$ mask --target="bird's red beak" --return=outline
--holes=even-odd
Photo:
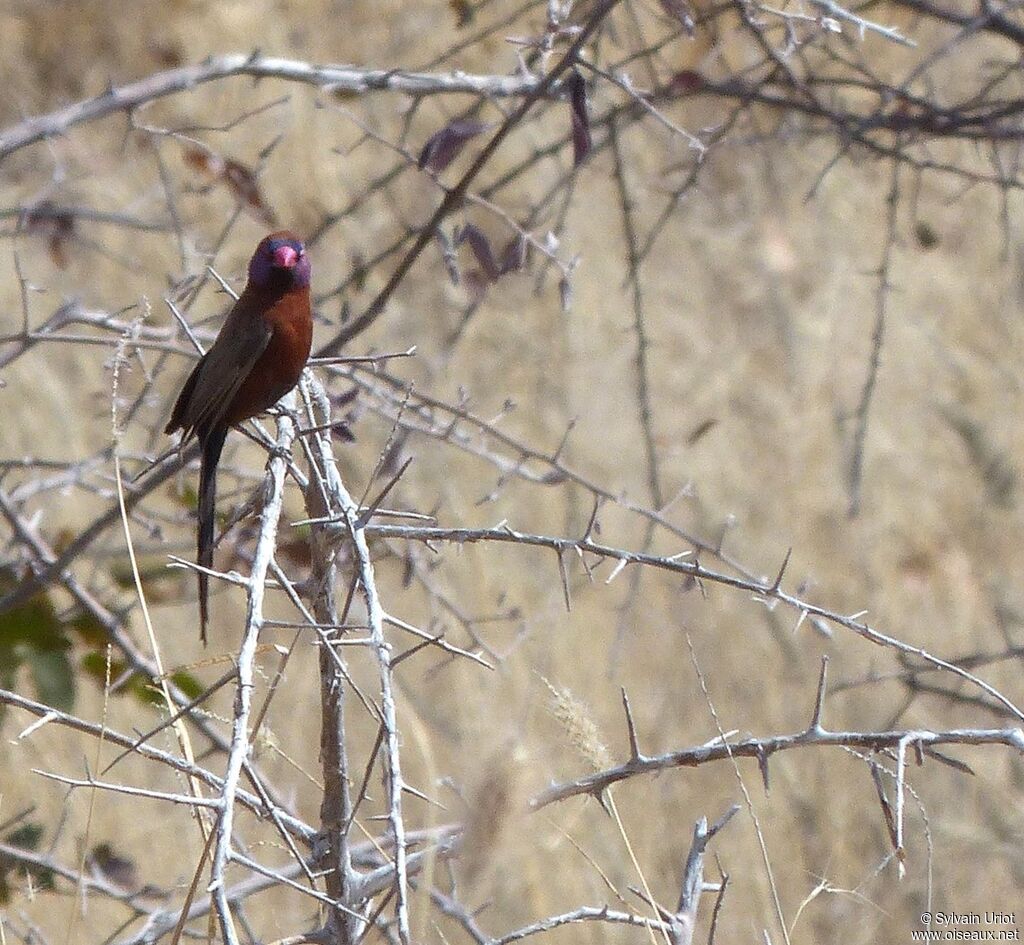
[[[294,268],[298,259],[298,254],[294,248],[288,245],[283,245],[274,250],[273,261],[275,267],[289,269]]]

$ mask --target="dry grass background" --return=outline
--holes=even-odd
[[[822,145],[753,147],[736,140],[718,149],[645,268],[656,436],[667,495],[692,484],[671,513],[684,526],[713,537],[733,517],[725,547],[755,571],[773,574],[791,545],[790,582],[809,580],[809,597],[845,613],[867,609],[874,625],[943,656],[1002,648],[1001,622],[1019,640],[1024,603],[1020,495],[995,505],[980,469],[943,412],[958,411],[1014,469],[1024,461],[1022,245],[1013,202],[1005,246],[997,194],[930,181],[900,205],[890,316],[868,440],[862,515],[846,518],[847,447],[834,418],[854,407],[867,366],[888,170],[854,158],[838,164],[812,201],[804,195],[831,150]],[[828,652],[835,682],[898,668],[892,656],[838,630],[832,640],[728,589],[709,587],[706,598],[664,575],[645,574],[627,612],[628,574],[607,587],[574,574],[574,610],[567,615],[553,558],[507,546],[446,550],[435,576],[469,614],[517,608],[520,618],[481,629],[506,658],[495,673],[422,655],[399,674],[407,777],[449,809],[409,802],[417,826],[474,814],[462,889],[469,904],[492,903],[480,922],[494,934],[562,909],[613,899],[586,852],[620,891],[637,880],[616,827],[596,803],[576,800],[527,816],[518,807],[537,788],[588,768],[550,712],[545,678],[584,702],[613,759],[627,755],[618,686],[630,693],[643,747],[651,752],[701,743],[716,733],[685,642],[689,635],[723,727],[763,735],[797,730],[808,722],[820,656]],[[567,241],[581,257],[572,311],[562,314],[553,281],[537,296],[532,275],[516,275],[495,286],[454,347],[446,344],[466,302],[429,253],[359,349],[419,346],[418,358],[391,367],[423,391],[453,400],[464,387],[481,417],[517,404],[502,426],[541,448],[553,449],[570,419],[579,418],[565,457],[596,482],[648,502],[633,371],[635,344],[614,181],[606,153],[583,170],[584,195],[568,218]],[[791,752],[772,761],[772,791],[765,796],[755,764],[739,763],[761,821],[786,919],[825,881],[792,928],[792,942],[904,942],[924,905],[930,869],[936,910],[1015,909],[1024,886],[1021,760],[989,748],[956,752],[976,769],[972,778],[932,762],[910,773],[931,835],[913,804],[906,878],[898,882],[893,866],[873,874],[890,847],[866,766],[840,751]],[[24,3],[0,12],[3,125],[180,61],[249,48],[316,61],[418,67],[456,39],[445,3],[112,2]],[[358,193],[381,165],[381,148],[368,143],[347,154],[359,131],[308,89],[233,79],[163,101],[144,114],[150,124],[217,123],[286,93],[289,103],[205,141],[247,163],[278,131],[285,133],[261,180],[280,219],[302,233]],[[109,435],[109,349],[41,345],[3,375],[0,455],[87,456]],[[10,207],[47,191],[70,202],[158,217],[165,206],[153,153],[115,116],[14,156],[0,175],[0,204]],[[416,460],[399,490],[402,504],[438,512],[444,522],[489,525],[506,517],[521,530],[578,534],[591,511],[585,494],[515,482],[482,506],[498,475],[492,466],[433,441],[411,437],[403,450]],[[170,322],[158,300],[181,265],[170,233],[138,234],[82,224],[97,246],[73,244],[68,269],[54,267],[42,242],[20,241],[36,320],[73,295],[90,307],[116,309],[150,297],[156,323]],[[655,895],[673,903],[694,819],[717,816],[740,795],[734,771],[723,763],[626,783],[615,790],[626,830]],[[21,719],[8,717],[0,750],[0,820],[31,801],[52,829],[65,817],[55,853],[74,863],[86,839],[87,798],[39,781],[30,767],[76,773],[95,748],[53,727],[13,745]],[[88,831],[88,844],[106,840],[135,859],[147,881],[166,886],[188,882],[200,849],[187,812],[100,795]],[[318,793],[276,750],[316,773],[316,658],[311,648],[298,653],[269,719],[274,744],[262,745],[260,761],[315,819]],[[398,220],[421,221],[437,199],[433,186],[413,176],[334,230],[314,251],[315,286],[330,287],[392,237]],[[761,941],[761,927],[777,930],[751,821],[742,813],[714,847],[732,876],[719,941]],[[675,146],[644,124],[624,137],[643,220],[650,221]],[[896,682],[846,691],[828,699],[826,725],[867,730],[886,725],[905,694]],[[169,663],[199,660],[191,583],[182,578],[178,603],[156,607],[156,626]],[[194,272],[231,211],[231,198],[219,191],[180,197]],[[388,435],[387,425],[367,413],[355,425],[358,443],[341,451],[342,472],[358,493]],[[899,724],[935,728],[999,724],[986,712],[920,696]],[[381,560],[380,581],[390,610],[426,626],[437,605],[403,582],[400,562]],[[268,937],[301,927],[307,905],[280,894],[253,907]],[[43,523],[51,534],[87,521],[97,505],[75,492],[49,498]],[[72,903],[43,894],[15,903],[60,942]],[[243,215],[217,264],[237,278],[264,226]],[[242,596],[218,593],[210,654],[231,653]],[[21,310],[9,242],[0,247],[0,323],[15,331]],[[603,539],[625,548],[642,544],[643,522],[611,507],[602,515]],[[498,37],[459,56],[465,70],[506,72],[513,55]],[[341,103],[392,134],[405,102],[385,96]],[[417,897],[412,911],[418,941],[457,941],[459,934]],[[641,941],[643,933],[594,925],[552,933],[553,942]],[[84,943],[110,927],[115,907],[93,899],[75,934]],[[163,376],[141,426],[165,416],[183,364]],[[129,700],[113,700],[108,717],[122,731],[154,722]],[[197,185],[173,141],[158,145],[178,188]],[[982,673],[1012,697],[1020,693],[1020,666],[1010,663]],[[422,142],[451,105],[433,101],[417,119],[411,141]],[[166,776],[130,761],[119,769],[123,781],[167,784]],[[77,711],[98,719],[102,697],[83,685]],[[877,57],[905,63],[914,53],[869,39]],[[675,115],[683,124],[714,121],[714,103]],[[375,732],[364,717],[352,735],[361,759]],[[192,315],[215,315],[224,302],[207,289]],[[533,146],[538,129],[528,127],[499,164]],[[259,455],[235,444],[228,461],[260,468]],[[921,220],[939,236],[930,250],[914,239]],[[188,552],[191,540],[185,523],[166,547]],[[380,284],[374,280],[351,300],[357,312]],[[710,419],[717,424],[691,447],[687,434]],[[269,862],[286,854],[258,848]]]

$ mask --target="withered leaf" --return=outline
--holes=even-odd
[[[464,242],[468,243],[483,273],[490,282],[496,281],[501,273],[495,259],[488,240],[481,230],[473,224],[466,224],[459,231],[456,237],[456,245],[460,245]]]
[[[53,263],[60,269],[66,269],[69,263],[69,258],[67,250],[67,245],[69,234],[57,232],[53,232],[49,237],[48,242],[48,252]]]
[[[436,173],[442,172],[456,159],[468,142],[489,128],[489,124],[467,119],[456,119],[432,135],[422,148],[418,160],[419,169],[428,169]]]
[[[938,232],[929,222],[921,220],[917,222],[914,229],[915,236],[918,244],[922,248],[928,250],[935,248],[940,243],[940,238]]]
[[[358,386],[352,386],[351,388],[339,393],[330,395],[330,399],[332,406],[336,409],[347,406],[353,403],[358,396],[359,390]]]
[[[74,235],[76,221],[72,210],[60,207],[49,200],[44,200],[24,212],[21,216],[19,225],[25,232],[46,236],[49,254],[55,265],[61,269],[65,269],[69,261],[67,247]]]
[[[205,149],[197,147],[190,147],[185,150],[184,157],[185,163],[194,169],[214,177],[222,175],[224,170],[224,162],[220,157]]]
[[[437,228],[435,235],[440,248],[443,261],[450,280],[453,285],[458,286],[461,282],[461,276],[456,249],[452,242],[442,228]]]
[[[517,272],[522,270],[526,264],[528,245],[526,238],[522,233],[516,233],[506,245],[502,253],[500,268],[501,275],[511,272]]]
[[[668,84],[668,90],[670,94],[679,95],[698,93],[705,88],[706,81],[703,75],[697,71],[688,69],[677,72],[670,80]]]
[[[100,843],[86,856],[86,865],[92,870],[100,874],[109,882],[126,890],[134,892],[141,888],[141,883],[135,861],[128,857],[120,854],[108,843]]]
[[[470,298],[474,304],[478,304],[484,299],[489,284],[493,281],[482,269],[474,268],[467,271],[464,275],[463,282]]]
[[[585,81],[580,73],[574,68],[566,81],[566,86],[569,92],[572,122],[572,136],[574,152],[574,166],[578,167],[585,159],[592,149],[592,138],[589,118],[586,87]]]
[[[351,257],[352,270],[351,281],[356,291],[362,291],[365,286],[368,271],[365,256],[357,250],[352,252]]]
[[[573,290],[571,282],[568,276],[562,276],[559,281],[559,291],[561,308],[564,313],[568,313],[572,309],[573,295]]]
[[[211,178],[213,182],[222,183],[229,189],[238,201],[242,204],[258,219],[272,227],[277,225],[275,215],[264,199],[255,174],[251,168],[241,162],[230,158],[226,159],[206,149],[198,147],[191,147],[186,149],[184,156],[185,161],[189,166]]]
[[[708,433],[716,427],[719,421],[715,418],[708,418],[700,423],[690,431],[686,438],[687,445],[693,446]]]
[[[461,29],[471,24],[475,16],[475,11],[470,0],[449,0],[449,5],[456,18],[456,24],[457,28]]]
[[[255,216],[273,228],[277,224],[276,217],[265,201],[259,187],[257,179],[253,171],[245,165],[232,159],[228,159],[224,163],[223,178],[238,200],[246,205]]]
[[[149,48],[150,53],[158,64],[166,68],[180,66],[184,60],[180,48],[176,45],[170,42],[155,41],[150,43]]]

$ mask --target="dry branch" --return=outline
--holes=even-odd
[[[865,749],[875,751],[897,749],[908,744],[928,747],[951,744],[974,745],[1003,745],[1024,753],[1024,729],[958,729],[936,732],[924,730],[906,730],[882,732],[830,732],[817,728],[785,735],[713,743],[654,756],[641,756],[614,767],[586,775],[574,780],[555,785],[536,795],[531,802],[532,809],[536,810],[570,797],[585,795],[596,796],[615,783],[643,774],[679,767],[695,767],[712,761],[727,760],[733,757],[750,757],[762,762],[776,752],[809,747],[831,747]]]
[[[943,669],[972,683],[1024,722],[1024,714],[1008,697],[964,668],[880,631],[857,619],[811,603],[784,591],[775,583],[759,583],[709,569],[695,561],[679,560],[690,552],[667,557],[617,548],[587,540],[538,535],[518,532],[504,524],[492,529],[449,528],[391,525],[372,525],[365,530],[372,536],[426,542],[446,542],[458,544],[477,542],[495,542],[549,548],[560,555],[568,551],[591,554],[600,559],[614,560],[618,563],[605,582],[610,583],[627,565],[640,565],[682,574],[698,582],[704,581],[747,591],[759,600],[781,602],[798,612],[802,617],[813,616],[850,630],[874,644],[916,656],[935,667]]]
[[[189,91],[202,84],[235,76],[246,76],[257,79],[271,78],[310,85],[330,91],[351,94],[390,91],[417,97],[444,94],[466,94],[493,97],[517,97],[534,94],[544,84],[543,94],[558,97],[560,90],[538,77],[530,75],[497,76],[456,73],[422,73],[328,65],[321,66],[301,61],[262,56],[257,52],[250,54],[234,54],[212,57],[202,63],[180,67],[151,75],[139,81],[118,87],[111,87],[101,94],[47,114],[34,117],[0,131],[0,161],[22,147],[68,131],[73,126],[119,112],[130,112],[167,95]]]
[[[232,834],[238,783],[250,749],[249,722],[252,696],[255,684],[254,671],[258,638],[263,622],[263,600],[268,571],[275,551],[278,525],[282,507],[287,463],[285,458],[293,442],[295,432],[293,420],[285,413],[278,418],[277,452],[270,459],[265,480],[265,491],[255,555],[248,583],[248,601],[246,621],[237,659],[236,691],[231,741],[223,784],[220,794],[209,889],[213,897],[224,940],[229,945],[239,942],[232,917],[225,874],[228,863],[233,859]]]

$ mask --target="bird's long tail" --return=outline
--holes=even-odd
[[[201,568],[212,569],[214,544],[216,483],[216,472],[227,433],[227,427],[217,425],[202,438],[202,453],[199,488],[197,558]],[[206,645],[206,631],[208,619],[208,593],[209,575],[204,571],[198,571],[201,642]]]

